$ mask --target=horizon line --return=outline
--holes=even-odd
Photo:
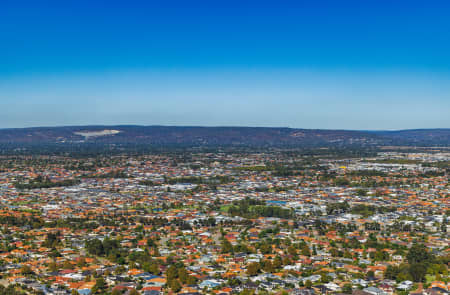
[[[401,131],[440,130],[450,130],[450,127],[421,128],[401,129],[346,129],[312,128],[289,127],[285,126],[256,126],[234,125],[168,125],[155,124],[151,125],[131,124],[115,124],[111,125],[105,124],[89,124],[85,125],[64,125],[42,126],[13,127],[0,127],[0,130],[36,129],[41,128],[61,128],[78,127],[82,128],[91,127],[163,127],[196,128],[245,128],[278,129],[308,130],[340,131],[347,131],[370,132],[397,132]]]

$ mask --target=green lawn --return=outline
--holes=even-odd
[[[434,281],[435,281],[436,278],[435,275],[431,275],[427,274],[426,277],[426,283],[430,283]]]
[[[228,212],[229,208],[233,205],[223,205],[222,207],[221,205],[220,211],[223,212]]]

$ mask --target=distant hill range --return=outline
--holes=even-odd
[[[219,146],[223,145],[256,146],[288,146],[297,147],[328,146],[383,146],[394,145],[417,146],[450,146],[450,129],[426,129],[391,131],[362,131],[340,130],[303,129],[285,128],[247,127],[186,127],[164,126],[136,126],[126,125],[124,126],[85,126],[51,127],[0,129],[0,144],[4,145],[51,144],[78,144],[82,143],[113,144],[176,145],[201,146]]]

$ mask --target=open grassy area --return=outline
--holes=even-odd
[[[220,207],[220,211],[223,212],[228,212],[230,207],[233,205],[224,205]]]
[[[436,280],[436,276],[434,275],[427,274],[425,278],[426,278],[426,283],[430,283]]]

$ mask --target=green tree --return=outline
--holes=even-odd
[[[306,243],[304,243],[301,248],[301,255],[307,256],[311,256],[311,252],[310,249]]]
[[[246,271],[247,275],[252,276],[257,275],[260,270],[260,264],[255,262],[251,262],[247,267],[247,269]]]
[[[21,274],[25,275],[29,275],[33,274],[33,272],[31,268],[29,268],[31,267],[27,265],[23,265],[20,270]]]
[[[275,270],[274,269],[272,262],[269,260],[265,260],[263,263],[264,267],[263,265],[263,270],[266,272],[271,273]]]
[[[279,269],[282,265],[282,260],[280,256],[278,254],[274,259],[272,264],[274,268],[275,269]]]
[[[305,283],[305,287],[308,289],[311,289],[312,285],[312,282],[309,280],[308,279]]]
[[[435,258],[428,250],[424,244],[414,243],[411,248],[410,248],[406,257],[410,265],[409,268],[409,273],[412,278],[415,282],[422,282],[425,277],[426,271],[429,265],[434,262]]]
[[[348,283],[344,285],[342,289],[342,292],[345,294],[352,294],[352,285]]]
[[[85,247],[88,252],[90,254],[99,256],[104,254],[104,251],[102,242],[98,239],[93,239],[85,242]]]
[[[178,277],[181,282],[181,283],[186,284],[188,280],[188,276],[189,277],[187,272],[185,268],[183,267],[178,269]]]
[[[407,256],[406,256],[408,261],[410,265],[417,263],[428,262],[432,262],[434,256],[430,254],[424,244],[420,244],[414,243],[408,252]]]
[[[415,263],[411,265],[409,269],[409,274],[410,272],[411,276],[415,282],[423,282],[426,274],[426,268],[427,270],[425,263]]]
[[[178,277],[178,271],[175,265],[171,265],[167,270],[166,273],[167,279],[170,280],[174,279]]]
[[[103,277],[100,277],[96,279],[96,283],[93,288],[92,291],[92,293],[96,293],[101,294],[105,292],[107,288],[107,285]]]
[[[291,246],[293,245],[289,246],[287,250],[289,255],[294,256],[298,255],[297,254],[297,249],[293,246]]]
[[[221,249],[222,253],[232,253],[233,251],[233,247],[231,243],[226,239],[224,238],[222,241],[222,245]]]
[[[182,287],[179,281],[180,280],[175,279],[170,282],[170,287],[173,292],[178,292],[180,291]]]

